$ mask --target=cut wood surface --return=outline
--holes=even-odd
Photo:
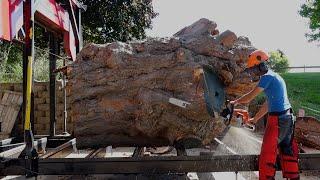
[[[22,104],[23,99],[22,94],[22,93],[10,91],[2,91],[3,95],[0,104],[0,138],[7,138],[10,136],[11,132],[16,120]]]
[[[207,19],[200,20],[176,33],[173,37],[163,38],[149,38],[143,41],[135,41],[126,43],[116,42],[105,44],[89,44],[84,47],[77,57],[77,61],[68,67],[69,77],[69,94],[71,101],[71,117],[74,124],[74,135],[77,139],[77,146],[82,147],[105,147],[111,144],[133,144],[146,143],[155,144],[159,142],[170,144],[185,138],[199,138],[204,145],[210,143],[225,127],[219,114],[224,107],[226,99],[232,99],[249,91],[256,84],[251,82],[247,74],[243,72],[248,55],[255,49],[246,37],[237,37],[235,33],[229,30],[219,33],[216,23]],[[169,102],[170,97],[176,101]]]

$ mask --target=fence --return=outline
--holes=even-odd
[[[306,111],[305,115],[306,113],[306,116],[312,116],[319,120],[320,120],[320,110],[317,110],[306,106],[302,106],[300,107]]]
[[[288,67],[290,73],[291,71],[291,73],[298,72],[320,72],[320,66],[309,66],[303,65],[305,66],[296,66]]]

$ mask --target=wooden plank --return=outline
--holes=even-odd
[[[2,123],[3,120],[2,119],[5,106],[0,103],[0,108],[1,106],[0,111],[0,117]],[[7,101],[9,94],[8,93],[4,93],[3,97],[2,98],[1,102],[3,102]]]
[[[9,138],[9,135],[5,135],[0,132],[0,140],[3,140]]]
[[[0,102],[0,117],[2,117],[2,113],[4,108],[4,104],[3,106]],[[0,118],[0,122],[2,122],[2,118]]]
[[[4,94],[2,99],[0,103],[1,113],[0,111],[1,126],[1,130],[0,134],[2,135],[9,136],[11,132],[16,120],[20,110],[22,103],[23,100],[22,93],[15,92],[11,91],[4,91]]]
[[[8,134],[7,132],[8,130],[6,129],[8,121],[10,108],[8,107],[9,106],[4,104],[4,108],[3,110],[2,117],[0,117],[1,118],[3,119],[2,126],[2,130],[3,134]],[[2,104],[8,101],[11,101],[13,97],[12,94],[8,93],[5,94],[8,94],[6,101],[2,101]]]
[[[22,101],[19,99],[22,99],[22,96],[16,94],[14,100],[14,101],[16,104],[15,106],[11,107],[12,111],[11,112],[11,116],[10,123],[7,124],[7,127],[6,127],[9,132],[8,132],[10,135],[11,131],[12,130],[18,115],[21,107]]]
[[[11,96],[9,92],[8,94],[7,91],[4,95],[3,99],[2,99],[1,103],[3,106],[2,113],[0,118],[4,120],[2,120],[3,122],[4,124],[5,117],[6,119],[7,111],[7,107],[6,102],[11,100]],[[1,126],[4,127],[4,125]]]
[[[11,118],[12,116],[11,115],[13,111],[12,107],[11,109],[13,102],[14,104],[15,96],[15,95],[10,93],[9,96],[8,100],[7,101],[8,105],[6,107],[7,110],[6,113],[7,114],[5,119],[4,120],[4,133],[9,134],[11,133],[11,128],[10,131],[8,128],[12,118]],[[9,130],[10,132],[8,132]]]
[[[0,116],[0,120],[1,118],[3,123],[4,119],[3,117],[5,116],[5,109],[6,107],[2,102],[6,102],[8,100],[9,94],[5,92],[2,99],[0,104],[1,104],[2,108],[1,109]]]
[[[2,115],[2,112],[4,108],[4,105],[0,104],[0,124],[2,121],[2,117],[1,119]],[[0,130],[1,132],[1,128]]]
[[[23,93],[21,92],[12,91],[6,90],[0,90],[0,92],[4,93],[3,94],[7,93],[21,95],[22,97]]]
[[[7,91],[6,90],[3,96],[2,100],[6,101],[9,95]]]

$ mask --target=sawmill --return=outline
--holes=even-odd
[[[122,42],[117,41],[105,44],[83,42],[81,13],[86,11],[86,5],[75,0],[2,0],[0,5],[1,23],[0,39],[23,46],[23,82],[21,86],[14,84],[1,85],[0,90],[0,178],[10,176],[31,178],[35,177],[60,179],[85,179],[90,178],[117,179],[214,179],[214,173],[232,173],[236,179],[253,179],[259,169],[259,153],[262,142],[258,127],[247,122],[246,111],[237,110],[230,101],[247,93],[259,83],[245,69],[247,59],[256,49],[247,36],[238,36],[232,30],[220,30],[216,22],[208,19],[202,18],[177,32],[170,37],[152,38]],[[315,177],[320,177],[320,124],[317,118],[297,115],[295,134],[299,147],[299,156],[298,161],[301,178],[311,173]],[[35,24],[44,28],[48,34],[49,56],[49,82],[45,84],[33,80],[33,65],[36,50],[34,35]],[[67,57],[62,67],[57,67],[57,58],[62,57],[61,48]],[[281,163],[277,161],[276,170],[281,171]],[[57,75],[63,78],[57,82]],[[245,148],[253,148],[249,152]],[[241,107],[248,110],[247,106]]]

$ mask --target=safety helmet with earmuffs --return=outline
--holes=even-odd
[[[261,50],[254,50],[249,56],[247,63],[247,68],[244,70],[248,73],[260,76],[266,73],[267,73],[268,69],[267,61],[269,60],[269,57],[267,53]]]

